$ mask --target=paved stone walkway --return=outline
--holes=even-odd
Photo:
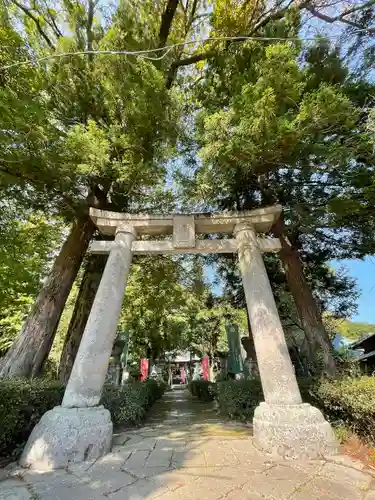
[[[251,427],[219,422],[212,406],[193,401],[186,391],[175,390],[165,394],[164,398],[156,404],[145,426],[138,430],[122,432],[115,435],[113,449],[110,454],[94,462],[72,465],[65,470],[43,473],[11,467],[2,471],[4,478],[6,471],[9,477],[0,482],[0,500],[97,500],[137,500],[144,499],[175,500],[261,500],[291,499],[296,500],[375,500],[375,476],[360,463],[343,456],[332,457],[322,460],[304,462],[298,461],[279,462],[271,460],[252,445]]]

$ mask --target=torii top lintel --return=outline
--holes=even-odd
[[[116,228],[124,224],[130,224],[136,231],[140,235],[147,234],[151,235],[172,234],[176,220],[190,220],[194,225],[195,233],[217,233],[232,234],[236,225],[242,222],[249,222],[254,228],[256,232],[261,233],[268,232],[274,223],[280,216],[282,209],[281,205],[274,205],[268,207],[256,209],[250,211],[234,212],[208,213],[179,214],[161,215],[137,214],[129,214],[117,212],[106,211],[93,208],[90,209],[90,217],[98,228],[101,233],[108,235],[114,235],[116,232]]]

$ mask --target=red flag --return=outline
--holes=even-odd
[[[208,381],[209,379],[209,359],[208,357],[204,357],[203,359],[202,357],[202,365],[203,379]]]
[[[149,363],[148,359],[141,359],[140,362],[141,382],[147,379],[148,375],[148,367]]]

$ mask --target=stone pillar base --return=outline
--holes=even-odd
[[[262,403],[256,408],[253,421],[254,443],[258,448],[276,457],[295,459],[313,459],[328,455],[334,455],[337,451],[337,444],[331,427],[318,409],[306,403],[294,405],[281,405]]]
[[[113,428],[109,411],[102,406],[81,408],[70,408],[58,406],[44,414],[40,421],[34,428],[23,451],[20,461],[20,466],[43,470],[51,470],[65,467],[70,463],[79,462],[98,458],[108,452],[111,447]]]

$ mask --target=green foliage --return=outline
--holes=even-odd
[[[64,227],[61,221],[54,219],[48,219],[42,213],[29,210],[12,200],[4,199],[0,204],[0,232],[1,236],[0,243],[0,356],[5,353],[17,334],[49,268],[53,256],[53,252],[61,242]]]
[[[145,357],[153,359],[163,357],[164,353],[189,348],[193,353],[208,354],[212,357],[217,350],[227,350],[225,324],[227,315],[242,326],[247,322],[244,311],[232,308],[227,301],[216,299],[212,296],[209,284],[204,279],[202,263],[196,259],[164,256],[137,257],[133,263],[127,286],[119,327],[120,331],[130,331],[130,352],[133,357]]]
[[[207,402],[212,401],[216,398],[217,392],[217,385],[216,383],[204,380],[197,380],[189,382],[189,389],[192,395],[202,401]]]
[[[45,412],[60,404],[64,393],[64,386],[57,381],[45,379],[0,379],[0,456],[16,455],[20,452],[32,429]],[[109,385],[104,387],[101,402],[111,413],[112,420],[115,425],[128,426],[139,425],[145,417],[148,410],[156,400],[161,397],[165,389],[165,384],[149,380],[143,383],[137,382],[118,387]]]
[[[96,2],[62,2],[57,14],[52,8],[56,6],[50,0],[46,2],[35,1],[27,12],[14,6],[9,16],[4,15],[4,27],[0,33],[2,49],[0,63],[8,64],[23,60],[32,63],[11,68],[4,72],[0,95],[1,129],[9,132],[1,136],[0,143],[2,180],[6,186],[17,187],[25,185],[32,188],[29,203],[38,203],[45,209],[70,218],[80,212],[85,205],[93,203],[98,195],[102,204],[111,186],[111,201],[120,209],[127,209],[132,201],[138,202],[146,193],[149,197],[153,188],[163,179],[165,172],[163,163],[172,151],[178,129],[179,106],[176,92],[167,91],[163,69],[144,57],[127,57],[120,55],[103,55],[53,58],[44,63],[34,64],[35,60],[48,54],[89,50],[109,50],[144,49],[155,46],[158,34],[157,25],[160,21],[151,2],[142,2],[124,1],[104,13]]]
[[[114,424],[127,427],[130,426],[139,425],[144,419],[148,410],[156,400],[160,398],[164,392],[166,386],[153,380],[148,380],[144,382],[132,382],[120,387],[109,385],[105,386],[103,392],[101,402],[110,412]]]
[[[219,382],[217,389],[217,397],[220,413],[224,416],[235,419],[248,420],[252,419],[256,407],[263,398],[263,394],[261,384],[259,380],[253,379],[255,380],[236,380]]]
[[[360,339],[370,334],[375,333],[375,326],[374,324],[358,322],[349,321],[349,320],[336,319],[328,315],[325,320],[329,326],[330,330],[335,333],[339,333],[349,340],[355,341]]]
[[[27,380],[17,379],[0,379],[0,455],[9,455],[13,453],[18,453],[28,437],[32,429],[46,411],[61,403],[64,391],[64,387],[59,382],[40,379]]]
[[[358,378],[347,377],[336,380],[323,380],[312,388],[311,394],[316,406],[320,407],[328,419],[335,425],[343,425],[361,437],[373,444],[375,443],[375,407],[374,403],[375,383],[375,377],[362,376]]]
[[[314,379],[299,378],[298,383],[303,401],[311,404],[321,409],[327,419],[338,429],[338,433],[342,439],[351,431],[373,444],[375,443],[375,407],[374,402],[375,378],[366,376],[356,377],[344,377],[334,379]],[[256,406],[263,400],[262,388],[259,380],[239,381],[218,382],[216,396],[221,414],[233,419],[252,420]]]

